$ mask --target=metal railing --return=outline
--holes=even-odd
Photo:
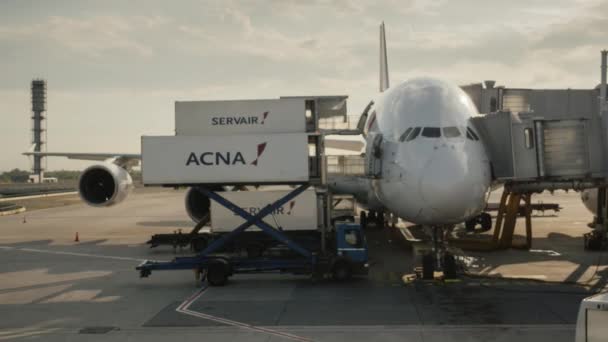
[[[318,125],[319,129],[330,130],[356,130],[359,119],[358,115],[351,115],[343,117],[338,117],[320,118],[318,121]]]
[[[358,155],[348,155],[344,156],[327,156],[327,175],[352,175],[361,176],[365,174],[365,161],[363,157]]]

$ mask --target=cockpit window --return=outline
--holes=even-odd
[[[412,132],[406,137],[406,141],[410,141],[416,138],[420,133],[421,129],[420,127],[415,127]]]
[[[445,127],[441,130],[443,130],[443,136],[447,138],[453,138],[461,136],[461,132],[460,131],[457,127],[453,126],[449,126],[451,127]]]
[[[414,128],[410,127],[408,128],[407,128],[405,132],[399,137],[399,142],[401,142],[405,141],[405,140],[409,134],[413,129]]]
[[[478,141],[479,139],[479,138],[475,132],[469,127],[468,126],[466,130],[467,134],[467,138],[471,140]]]
[[[421,135],[425,137],[432,138],[436,138],[441,137],[441,132],[440,128],[436,127],[425,127],[423,130]]]

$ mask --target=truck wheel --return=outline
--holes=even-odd
[[[363,211],[361,211],[360,214],[360,223],[361,227],[363,230],[367,229],[367,216],[365,212]]]
[[[196,238],[191,241],[191,249],[195,252],[202,252],[207,246],[207,241],[204,239],[200,238]]]
[[[483,231],[487,231],[491,230],[492,226],[492,218],[490,214],[488,213],[483,213],[481,214],[480,215],[480,222],[482,230]]]
[[[447,253],[446,252],[443,258],[443,268],[444,278],[447,279],[455,279],[457,276],[456,267],[456,263],[454,255]]]
[[[256,258],[261,257],[264,251],[264,250],[263,246],[256,244],[251,244],[246,247],[246,251],[248,258]]]
[[[223,286],[227,283],[228,277],[228,266],[227,262],[223,261],[217,261],[210,264],[208,268],[207,275],[207,280],[211,286]]]
[[[435,259],[433,253],[428,253],[423,256],[422,261],[422,275],[423,279],[428,280],[433,280],[434,278],[435,264]]]
[[[344,281],[349,280],[352,276],[352,270],[350,264],[350,263],[345,260],[339,260],[334,263],[334,264],[332,268],[332,276],[334,280],[339,281]]]

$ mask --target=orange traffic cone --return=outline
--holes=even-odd
[[[74,242],[79,242],[79,236],[78,232],[76,232]]]

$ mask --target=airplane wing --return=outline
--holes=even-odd
[[[115,153],[90,153],[68,152],[36,152],[31,151],[27,152],[24,152],[23,155],[30,156],[55,157],[65,157],[69,159],[99,161],[108,161],[123,167],[127,168],[138,165],[141,158],[141,154]]]

